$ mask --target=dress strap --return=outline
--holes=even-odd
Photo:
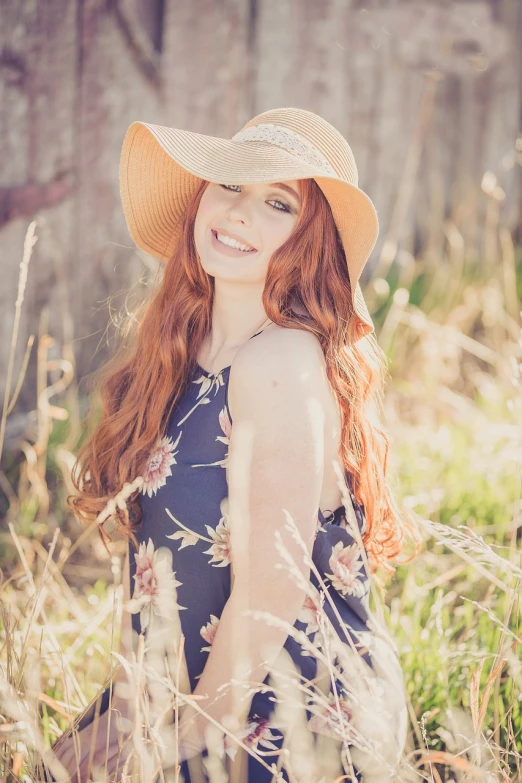
[[[248,339],[251,339],[256,336],[262,332],[270,325],[271,321],[269,321],[269,323],[264,327],[257,332]]]
[[[332,512],[326,517],[320,509],[318,511],[318,516],[322,524],[327,522],[331,524],[339,525],[340,520],[345,516],[346,512],[344,504],[335,509],[336,510]]]

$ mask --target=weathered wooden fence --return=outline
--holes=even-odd
[[[484,245],[484,225],[493,200],[504,225],[513,232],[521,226],[521,156],[522,3],[517,0],[478,0],[474,2],[342,0],[72,0],[2,0],[0,26],[0,250],[2,259],[0,364],[4,383],[25,232],[32,219],[40,217],[25,296],[15,372],[19,369],[29,335],[47,331],[57,342],[49,350],[60,356],[63,342],[74,337],[74,356],[79,376],[93,369],[105,358],[109,295],[118,309],[129,286],[138,285],[144,266],[156,263],[135,250],[124,223],[118,192],[119,151],[125,130],[136,118],[220,136],[231,136],[253,115],[275,106],[297,106],[316,111],[335,124],[350,142],[357,160],[361,187],[371,195],[380,215],[381,234],[367,270],[384,269],[401,253],[442,254],[447,240],[446,220],[453,220],[468,250],[478,260],[498,249]],[[18,409],[35,408],[36,366],[34,348]]]

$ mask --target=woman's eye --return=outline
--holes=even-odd
[[[272,204],[270,203],[280,204],[280,207],[273,207],[274,210],[281,211],[290,212],[289,206],[283,202],[279,200],[272,200],[266,203]],[[239,188],[242,186],[236,185],[229,185],[221,184],[220,186],[224,189],[229,190],[233,188]],[[231,191],[234,192],[239,192],[237,191]]]
[[[281,207],[273,207],[279,211],[284,211],[288,212],[290,211],[289,207],[285,203],[278,200],[273,200],[272,203],[281,204]],[[272,202],[267,202],[270,203]]]

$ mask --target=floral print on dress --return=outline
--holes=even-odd
[[[268,719],[254,715],[249,717],[244,727],[241,732],[236,733],[236,737],[244,742],[244,744],[255,752],[259,750],[269,750],[278,751],[280,747],[274,743],[283,739],[278,727],[277,727]],[[226,735],[225,738],[225,751],[230,758],[234,759],[238,749],[238,745]],[[274,735],[273,730],[279,731]]]
[[[228,410],[225,405],[221,410],[219,415],[218,420],[225,437],[217,436],[215,439],[222,442],[228,446],[231,432],[232,426],[229,416]]]
[[[172,569],[172,553],[167,548],[155,549],[153,541],[150,537],[146,546],[144,542],[140,544],[138,553],[134,554],[136,565],[136,572],[134,576],[135,584],[133,595],[127,606],[128,610],[132,613],[140,612],[141,630],[145,631],[149,625],[151,612],[160,616],[173,619],[173,611],[186,608],[179,605],[175,599],[177,587],[183,584],[175,579],[175,574]]]
[[[344,595],[348,594],[358,597],[362,597],[366,591],[366,585],[362,577],[364,577],[363,564],[360,547],[355,543],[344,546],[342,541],[338,541],[333,548],[329,561],[329,565],[333,572],[332,574],[327,573],[325,574],[331,581],[333,587]]]
[[[214,439],[223,443],[227,446],[229,446],[229,440],[232,426],[226,406],[224,406],[219,413],[218,419],[221,429],[224,434],[223,436],[219,435]],[[194,464],[191,467],[209,467],[218,466],[226,469],[228,465],[228,450],[223,459],[217,461],[212,463]]]
[[[208,525],[206,525],[207,530],[213,541],[212,546],[204,553],[212,555],[209,563],[216,567],[223,567],[228,565],[232,562],[232,558],[230,538],[230,531],[228,523],[224,515],[220,520],[217,528],[213,529]]]
[[[178,549],[178,552],[185,547],[195,545],[201,537],[185,528],[184,530],[178,531],[171,535],[166,535],[167,539],[176,540],[180,539],[181,543]]]
[[[348,740],[353,739],[354,730],[353,723],[353,712],[348,703],[348,701],[340,696],[337,697],[330,691],[327,705],[320,711],[312,716],[308,721],[307,725],[310,730],[339,740],[347,739]]]
[[[274,744],[273,740],[281,739],[281,736],[274,735],[272,729],[275,728],[269,719],[253,716],[248,722],[245,730],[247,733],[245,739],[245,744],[252,749],[257,750],[258,746],[262,746],[271,750],[278,750],[278,746]]]
[[[221,372],[214,376],[209,376],[201,374],[191,383],[196,384],[200,384],[201,387],[197,395],[197,402],[178,423],[177,426],[181,426],[194,412],[200,405],[211,403],[210,392],[214,390],[214,397],[218,392],[220,387],[225,385]]]
[[[308,624],[305,630],[305,635],[311,635],[315,633],[319,630],[319,625],[320,609],[318,604],[319,600],[319,593],[317,600],[308,593],[307,593],[303,604],[297,618],[300,622]]]
[[[226,518],[226,514],[222,516],[216,529],[208,525],[204,525],[209,533],[209,537],[201,535],[193,531],[174,517],[170,511],[166,509],[169,516],[181,529],[170,535],[165,535],[169,539],[176,540],[180,539],[182,543],[179,547],[178,551],[187,546],[195,545],[199,541],[203,541],[211,544],[211,547],[203,552],[212,556],[209,563],[216,567],[223,567],[229,565],[232,560],[230,540],[230,531]]]
[[[193,382],[193,383],[202,385],[197,395],[198,399],[204,395],[213,388],[216,395],[220,387],[224,385],[222,370],[219,373],[208,376],[204,374],[200,374]]]
[[[179,443],[182,432],[180,431],[176,440],[173,444],[171,437],[166,436],[161,439],[151,454],[143,475],[144,482],[141,489],[142,494],[146,494],[150,497],[158,491],[158,489],[166,484],[167,476],[172,476],[171,465],[176,464],[175,454],[178,454],[175,450]]]
[[[210,614],[210,621],[206,625],[202,626],[200,630],[200,634],[204,640],[208,643],[209,646],[201,647],[201,652],[207,651],[210,652],[212,644],[213,644],[219,623],[219,619],[216,615]]]

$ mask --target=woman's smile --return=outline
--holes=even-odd
[[[225,255],[236,257],[243,255],[254,254],[258,251],[254,248],[248,250],[244,250],[232,245],[242,245],[246,247],[247,243],[244,244],[233,238],[224,232],[218,232],[211,228],[211,243],[214,248]],[[218,233],[220,238],[218,238]]]

